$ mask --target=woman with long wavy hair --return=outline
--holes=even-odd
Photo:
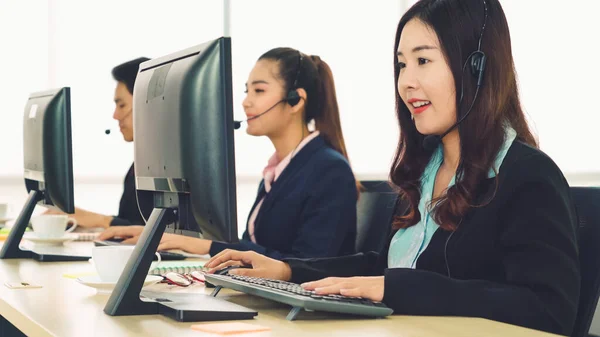
[[[520,104],[507,21],[498,0],[420,0],[402,17],[397,30],[394,52],[397,112],[401,133],[396,155],[390,174],[391,181],[408,205],[408,211],[397,216],[392,225],[395,231],[383,252],[326,259],[275,261],[255,253],[226,251],[213,258],[207,265],[216,269],[241,263],[252,265],[253,269],[234,269],[230,273],[302,282],[304,288],[322,294],[337,294],[382,301],[397,314],[424,315],[475,316],[567,335],[572,331],[577,309],[580,279],[576,238],[576,216],[568,185],[561,171],[549,157],[540,151],[528,127]]]

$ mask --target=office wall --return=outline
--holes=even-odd
[[[109,74],[113,66],[139,56],[158,57],[222,35],[224,27],[223,1],[173,0],[166,7],[164,2],[139,0],[84,2],[73,0],[41,0],[25,3],[15,0],[0,1],[0,27],[3,32],[11,32],[1,44],[11,53],[0,53],[2,64],[10,64],[3,77],[10,81],[0,81],[3,105],[0,111],[0,142],[5,149],[0,168],[0,202],[10,202],[14,216],[26,196],[22,183],[22,118],[24,105],[29,93],[51,87],[70,86],[72,91],[73,158],[74,163],[76,204],[80,207],[107,214],[116,214],[123,177],[133,159],[133,146],[123,142],[112,116],[114,105],[112,101],[115,83]],[[355,169],[363,174],[385,176],[395,145],[397,134],[393,112],[393,83],[391,61],[394,29],[400,15],[403,1],[354,1],[351,6],[343,0],[328,1],[308,0],[299,5],[290,1],[258,0],[232,0],[229,25],[233,43],[233,71],[234,115],[239,119],[245,117],[241,105],[246,78],[257,58],[268,49],[279,46],[291,46],[309,54],[318,54],[330,64],[335,76],[347,145]],[[238,221],[243,225],[253,201],[260,173],[273,149],[268,139],[251,137],[241,130],[236,133],[236,152],[238,180]],[[366,140],[380,144],[377,150],[363,151]],[[113,133],[107,137],[103,130],[112,127]]]
[[[0,28],[2,33],[0,62],[5,65],[1,82],[0,141],[4,146],[0,176],[19,176],[22,170],[22,143],[21,122],[23,106],[29,92],[59,86],[71,86],[73,97],[73,141],[76,177],[104,177],[111,180],[121,177],[133,158],[133,146],[123,143],[112,119],[114,82],[109,72],[114,65],[141,55],[156,57],[220,36],[223,32],[223,16],[222,1],[177,0],[169,3],[137,0],[124,2],[113,0],[92,3],[73,0],[40,0],[28,2],[5,0],[0,3]],[[236,119],[244,117],[241,105],[246,77],[258,56],[274,46],[291,46],[310,54],[318,54],[331,65],[335,77],[342,116],[342,124],[353,166],[359,175],[385,177],[396,144],[397,130],[393,113],[393,89],[390,57],[395,26],[404,9],[412,1],[329,1],[309,0],[302,3],[272,0],[232,0],[230,24],[233,41],[234,101]],[[594,145],[595,117],[599,109],[591,99],[600,87],[600,64],[596,62],[593,47],[600,24],[593,16],[600,11],[600,2],[589,0],[574,0],[569,2],[502,0],[511,29],[514,53],[524,107],[545,151],[551,155],[567,174],[600,173],[600,157],[573,151],[573,147]],[[241,129],[236,135],[238,175],[257,178],[272,149],[268,139],[249,137]],[[115,132],[107,137],[103,130],[112,127]]]
[[[555,160],[559,166],[569,177],[595,176],[594,181],[598,183],[597,175],[600,171],[600,156],[591,155],[598,143],[596,135],[598,126],[600,109],[597,104],[591,103],[600,90],[600,64],[597,60],[598,56],[598,36],[600,32],[600,21],[598,17],[600,10],[600,1],[592,0],[546,1],[500,0],[509,24],[514,58],[519,81],[521,98],[531,126],[539,138],[541,148]],[[410,0],[408,6],[416,1]]]
[[[47,32],[48,22],[48,1],[36,1],[28,2],[22,1],[2,0],[0,4],[0,63],[2,70],[0,77],[0,176],[4,175],[21,174],[23,165],[22,144],[22,125],[23,111],[28,93],[36,88],[46,88],[48,84],[49,59],[48,50],[48,36]]]
[[[118,1],[84,2],[73,0],[0,1],[0,28],[2,32],[0,63],[5,65],[0,86],[2,105],[0,112],[0,143],[4,144],[0,176],[20,176],[22,169],[22,110],[28,93],[50,87],[71,85],[73,97],[73,141],[76,179],[107,179],[114,182],[120,179],[133,158],[133,147],[123,142],[112,119],[114,82],[109,72],[115,64],[143,55],[157,57],[220,36],[223,32],[223,1],[174,0],[167,5],[158,1]],[[390,56],[395,26],[404,9],[412,0],[376,1],[308,0],[301,3],[275,0],[231,0],[230,26],[233,39],[234,101],[236,118],[244,118],[241,104],[246,77],[258,56],[274,46],[291,46],[310,54],[318,54],[331,65],[335,76],[342,116],[342,124],[353,166],[358,175],[385,177],[396,144],[397,130],[393,113],[393,91]],[[600,87],[600,64],[595,61],[594,44],[600,25],[594,16],[600,11],[600,2],[592,0],[554,1],[534,1],[502,0],[511,29],[516,67],[518,72],[523,103],[544,151],[551,155],[568,175],[585,173],[595,175],[600,171],[600,157],[573,151],[574,147],[593,146],[598,108],[591,99]],[[236,133],[238,175],[257,178],[272,149],[267,139],[250,137],[241,130]],[[104,135],[104,129],[112,127],[114,132],[109,136]]]
[[[19,184],[22,170],[22,111],[29,92],[60,86],[72,86],[72,118],[76,195],[79,205],[101,211],[113,210],[116,204],[94,205],[81,185],[105,184],[116,186],[108,199],[118,199],[120,183],[133,158],[133,146],[123,142],[112,116],[114,83],[109,71],[117,64],[139,56],[158,57],[222,35],[225,26],[229,27],[233,42],[233,73],[234,115],[239,119],[244,117],[241,105],[245,81],[256,59],[268,49],[279,46],[291,46],[309,54],[318,54],[330,64],[335,77],[344,133],[352,164],[359,177],[385,178],[396,144],[398,134],[393,108],[392,48],[396,24],[405,8],[412,4],[412,0],[375,1],[307,0],[301,3],[275,0],[230,0],[230,12],[224,13],[222,1],[175,0],[170,2],[132,0],[125,2],[113,0],[90,2],[71,0],[2,0],[0,4],[0,47],[0,64],[4,65],[0,90],[0,143],[2,147],[0,175],[4,180]],[[596,115],[599,111],[592,98],[599,88],[600,64],[594,60],[594,37],[600,30],[600,22],[593,17],[599,12],[600,2],[592,0],[573,0],[567,5],[560,1],[536,1],[502,0],[511,31],[514,55],[524,105],[543,149],[554,158],[573,184],[600,184],[600,157],[572,150],[578,147],[593,148]],[[238,180],[241,190],[253,189],[273,148],[265,137],[253,138],[240,129],[235,136]],[[113,133],[107,137],[103,130],[113,127]],[[244,204],[239,202],[241,214],[245,214]]]
[[[22,171],[22,139],[21,122],[23,106],[30,92],[58,86],[71,86],[74,164],[76,179],[120,179],[133,159],[133,147],[123,142],[112,118],[114,82],[109,74],[112,67],[122,62],[139,56],[158,57],[223,35],[223,1],[171,1],[168,6],[158,1],[117,1],[85,2],[73,0],[47,0],[24,4],[16,0],[4,0],[1,23],[3,31],[14,32],[3,44],[11,52],[4,64],[11,64],[2,84],[3,98],[1,144],[12,144],[0,169],[0,176],[19,176]],[[231,31],[233,43],[233,88],[236,119],[245,117],[241,107],[245,81],[256,59],[271,47],[290,46],[309,54],[318,54],[331,65],[335,76],[342,113],[342,121],[348,147],[357,171],[365,173],[385,173],[395,146],[397,136],[393,114],[393,90],[390,59],[394,27],[401,13],[401,1],[356,1],[349,7],[345,1],[303,1],[301,5],[287,1],[251,1],[233,0],[231,4]],[[238,175],[258,177],[273,149],[267,139],[250,137],[241,130],[236,135]],[[377,137],[378,150],[365,151],[364,137]],[[104,130],[111,127],[114,133],[106,137]],[[345,6],[344,15],[340,13],[341,6]]]
[[[342,126],[351,162],[355,171],[362,174],[386,174],[395,148],[398,135],[394,113],[394,93],[392,60],[393,52],[393,39],[397,22],[401,14],[401,5],[399,1],[328,1],[312,0],[297,2],[270,0],[255,0],[251,1],[233,0],[232,4],[231,21],[231,33],[234,40],[234,101],[237,108],[236,116],[243,117],[241,106],[245,81],[256,60],[261,54],[274,47],[287,46],[298,49],[305,53],[318,55],[330,65],[334,75],[340,108]],[[236,137],[238,173],[245,175],[254,175],[260,173],[272,151],[272,147],[267,139],[251,137],[241,132]],[[267,12],[260,8],[271,8]]]
[[[2,147],[0,177],[19,182],[22,170],[22,110],[29,92],[60,86],[72,86],[73,104],[72,118],[75,176],[76,182],[119,184],[133,157],[133,146],[123,142],[112,118],[114,83],[109,72],[116,64],[140,56],[157,57],[222,35],[224,28],[223,1],[173,0],[167,7],[164,2],[143,0],[87,2],[72,0],[2,0],[0,4],[0,45],[3,51],[0,55],[3,71],[0,83],[0,143]],[[233,85],[235,118],[244,118],[241,106],[246,78],[258,56],[272,47],[289,46],[297,48],[308,54],[318,54],[329,63],[334,73],[341,110],[343,130],[353,167],[360,177],[385,178],[395,148],[398,133],[393,110],[393,85],[391,57],[395,27],[400,16],[413,0],[376,1],[306,0],[301,3],[275,0],[230,0],[229,25],[233,41]],[[595,17],[600,10],[600,2],[592,0],[552,1],[502,0],[512,35],[513,48],[523,104],[543,149],[555,159],[571,181],[594,185],[600,182],[600,157],[592,154],[598,109],[592,98],[599,89],[600,67],[594,47],[600,23]],[[236,154],[239,183],[254,185],[273,148],[267,139],[248,136],[241,130],[236,132]],[[106,137],[104,130],[112,127],[114,132]]]

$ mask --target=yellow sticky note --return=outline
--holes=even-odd
[[[94,272],[82,272],[80,273],[67,273],[63,274],[63,277],[72,279],[76,279],[80,277],[87,276],[92,276],[97,274]]]
[[[263,326],[258,325],[239,322],[228,322],[226,323],[212,323],[192,325],[191,328],[194,330],[225,335],[237,334],[253,332],[270,331],[271,328]]]

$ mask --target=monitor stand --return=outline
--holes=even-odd
[[[111,316],[142,315],[160,314],[182,322],[253,319],[257,312],[233,303],[223,301],[216,302],[207,295],[205,299],[197,301],[166,301],[140,300],[140,293],[154,256],[168,222],[167,212],[174,213],[174,208],[154,208],[152,212],[136,245],[133,252],[124,269],[104,309],[105,313]]]
[[[43,192],[32,190],[29,194],[24,206],[16,220],[0,252],[0,259],[12,259],[27,258],[34,259],[41,262],[78,261],[88,261],[92,256],[69,255],[53,254],[44,254],[29,250],[22,250],[19,246],[36,205],[39,201],[44,200],[44,196]]]

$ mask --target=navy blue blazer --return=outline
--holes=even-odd
[[[262,180],[255,202],[250,212],[250,216],[261,199],[265,198],[255,220],[254,236],[257,243],[252,243],[247,228],[240,243],[234,244],[213,241],[210,251],[212,256],[228,248],[243,251],[252,250],[275,259],[294,257],[302,258],[317,257],[335,257],[354,252],[356,233],[356,216],[357,192],[355,178],[347,160],[338,152],[328,146],[322,136],[318,136],[307,144],[295,154],[288,165],[273,184],[270,192],[266,193]]]

